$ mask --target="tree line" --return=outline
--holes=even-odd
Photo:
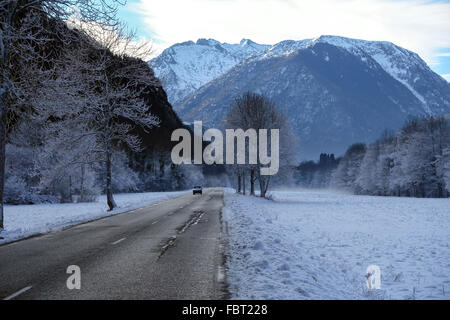
[[[367,145],[362,143],[352,144],[342,157],[331,161],[329,166],[322,164],[322,155],[319,164],[313,163],[303,163],[296,168],[296,180],[298,184],[308,187],[324,187],[347,190],[357,194],[388,196],[423,197],[433,197],[438,198],[449,197],[450,193],[450,129],[448,117],[431,117],[426,119],[412,118],[408,120],[400,131],[396,135],[385,131],[377,142]]]

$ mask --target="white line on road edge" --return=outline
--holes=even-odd
[[[125,240],[127,238],[123,237],[125,238],[122,238],[112,243],[112,245],[115,245]]]
[[[29,290],[33,287],[32,286],[28,286],[24,288],[9,296],[3,299],[4,300],[10,300]]]
[[[151,224],[153,225],[159,222],[158,221],[158,220],[155,221]]]

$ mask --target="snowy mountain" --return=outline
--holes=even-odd
[[[322,36],[318,38],[298,41],[286,40],[272,46],[258,45],[247,40],[238,45],[221,44],[213,40],[199,40],[196,44],[192,42],[171,47],[150,63],[161,80],[178,114],[186,121],[203,120],[207,126],[218,126],[234,98],[247,91],[259,92],[271,98],[290,118],[293,128],[300,138],[302,158],[316,158],[320,152],[334,152],[341,155],[349,144],[360,141],[371,142],[377,138],[384,129],[398,130],[409,115],[437,115],[450,113],[450,84],[431,70],[417,54],[388,42],[366,41],[333,36]]]
[[[234,66],[255,55],[259,55],[267,50],[270,46],[257,44],[248,39],[244,39],[238,44],[233,44],[221,43],[212,39],[200,39],[195,43],[190,41],[174,45],[164,51],[156,58],[149,62],[150,66],[154,69],[156,75],[161,81],[168,95],[169,100],[172,104],[182,99],[210,81],[227,72]]]

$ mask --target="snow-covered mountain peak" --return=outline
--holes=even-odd
[[[187,96],[203,85],[223,74],[236,65],[247,59],[259,55],[271,46],[258,44],[248,39],[244,39],[238,44],[234,44],[222,43],[213,39],[200,38],[195,42],[189,41],[173,45],[165,50],[156,58],[151,60],[149,63],[155,71],[156,76],[162,80],[164,87],[168,94],[169,101],[173,103]]]
[[[249,39],[247,39],[243,38],[240,42],[241,47],[242,46],[247,45],[250,43],[254,43]]]
[[[149,62],[155,72],[156,76],[160,78],[171,102],[175,103],[182,100],[207,83],[223,75],[239,64],[246,62],[254,61],[295,54],[300,50],[311,49],[320,44],[326,44],[346,50],[351,54],[361,59],[369,69],[375,69],[377,64],[392,77],[406,87],[422,105],[425,113],[432,114],[434,109],[440,107],[436,105],[430,105],[430,102],[437,93],[427,87],[427,83],[436,81],[443,86],[448,84],[443,79],[431,71],[424,61],[417,54],[386,41],[374,41],[362,40],[330,35],[323,35],[316,38],[300,40],[285,40],[273,45],[258,44],[251,40],[244,38],[237,44],[222,43],[213,39],[199,39],[195,42],[191,41],[176,44],[167,49],[159,56]]]
[[[247,46],[258,47],[264,46],[262,47],[267,47],[267,45],[262,45],[255,42],[249,39],[244,38],[240,41],[239,45],[243,47]]]
[[[221,43],[219,41],[212,39],[199,38],[196,42],[197,45],[210,46],[220,45]]]
[[[357,56],[364,60],[369,56],[385,70],[388,74],[408,88],[411,92],[423,105],[424,112],[431,115],[433,112],[427,101],[430,97],[426,97],[432,93],[428,90],[424,90],[422,82],[427,79],[421,79],[420,74],[425,74],[428,78],[436,76],[421,58],[415,53],[387,41],[371,41],[348,38],[336,36],[324,35],[312,40],[309,46],[313,46],[318,43],[325,43],[342,48]]]

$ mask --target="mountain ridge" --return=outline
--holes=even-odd
[[[186,97],[193,92],[210,81],[229,71],[233,67],[248,60],[269,58],[292,53],[298,50],[312,46],[316,43],[325,42],[345,49],[353,53],[370,52],[373,58],[392,76],[409,88],[418,99],[425,101],[421,94],[414,88],[414,83],[405,80],[405,75],[400,72],[396,64],[392,69],[392,61],[386,60],[386,56],[381,48],[386,49],[383,51],[395,50],[397,56],[401,55],[408,56],[410,60],[415,60],[414,66],[431,70],[417,54],[387,41],[375,41],[356,39],[330,35],[322,35],[318,37],[301,40],[284,40],[273,45],[259,44],[249,39],[244,38],[237,44],[222,43],[216,40],[201,38],[196,41],[188,41],[176,44],[166,49],[157,57],[148,62],[155,71],[156,76],[161,80],[168,93],[169,101],[174,104]],[[211,69],[210,63],[226,59],[225,63],[221,67],[207,75],[202,74],[202,68],[185,70],[193,75],[182,74],[180,69],[172,66],[177,63],[177,59],[183,59],[183,57],[177,57],[178,51],[173,49],[188,46],[204,46],[213,47],[224,53],[224,57],[214,55],[214,60],[204,62],[208,65],[205,69]],[[190,89],[177,89],[177,85],[181,83],[191,83]],[[196,63],[202,63],[200,56],[193,56],[197,59]],[[447,83],[443,77],[436,75]],[[227,61],[230,57],[232,61]],[[188,62],[180,62],[185,64]]]
[[[314,158],[322,151],[340,153],[351,143],[360,141],[371,142],[385,129],[397,130],[409,116],[424,116],[450,114],[450,84],[432,71],[424,61],[415,53],[389,42],[360,40],[326,35],[315,38],[297,41],[286,40],[273,45],[260,45],[244,40],[238,45],[227,45],[211,39],[195,44],[191,42],[189,46],[201,46],[172,56],[174,64],[165,66],[172,70],[175,81],[179,76],[188,83],[190,78],[196,78],[197,82],[179,96],[185,96],[173,102],[175,111],[186,121],[203,120],[207,126],[218,126],[234,98],[247,90],[265,94],[290,116],[293,127],[303,143],[301,147],[306,158]],[[154,65],[155,74],[160,78],[169,96],[176,92],[178,83],[164,76],[167,70]],[[192,69],[185,69],[186,73],[175,73],[186,62],[181,57],[188,55],[190,59]],[[210,70],[210,64],[213,70],[208,77],[202,78],[202,72]],[[225,64],[221,56],[234,58]],[[200,50],[201,55],[195,55],[196,50]],[[232,52],[240,52],[239,57]]]

